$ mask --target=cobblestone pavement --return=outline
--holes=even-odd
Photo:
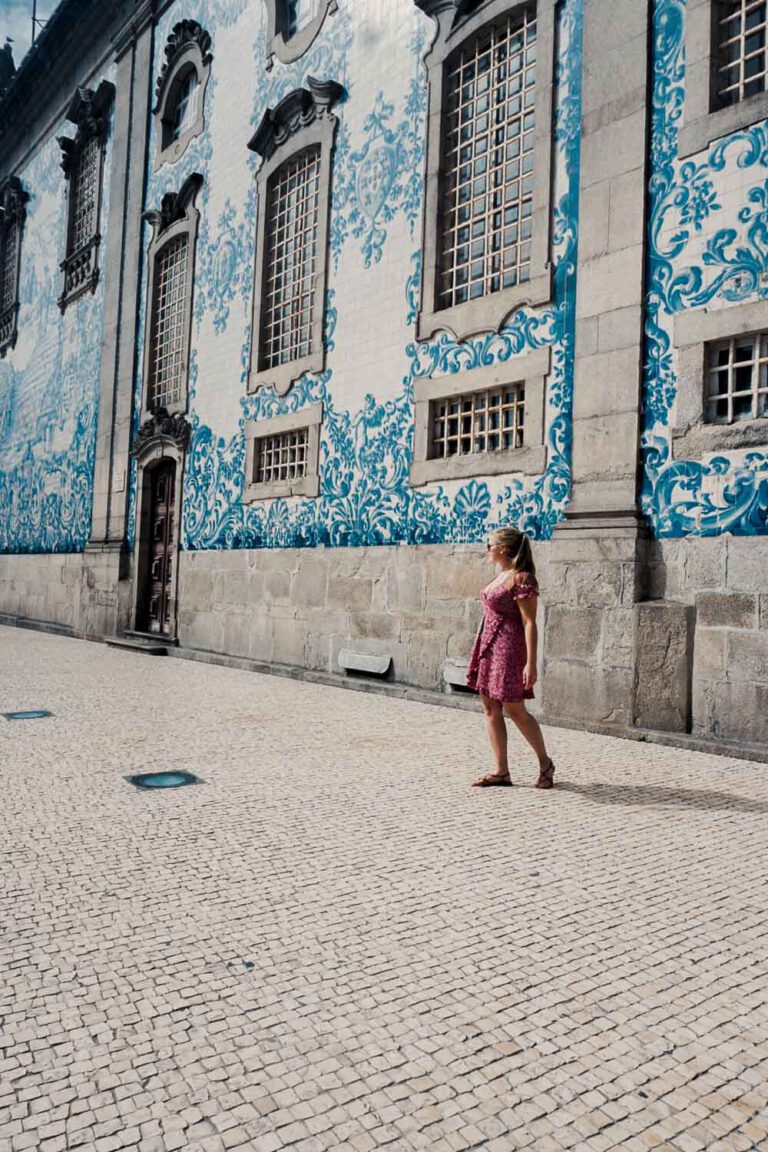
[[[146,1152],[431,1150],[435,1152],[590,1149],[732,1152],[768,1148],[768,886],[768,767],[553,729],[549,731],[560,783],[553,793],[535,791],[528,757],[515,766],[518,789],[477,791],[467,783],[488,766],[481,716],[171,659],[155,659],[67,639],[1,628],[0,710],[49,708],[54,718],[0,724],[2,850],[0,1152],[137,1149]],[[154,795],[130,787],[126,774],[163,767],[188,768],[206,784]]]

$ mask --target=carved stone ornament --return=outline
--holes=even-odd
[[[331,80],[322,82],[308,76],[307,81],[308,88],[297,89],[290,93],[273,109],[267,109],[257,130],[248,145],[249,149],[258,153],[264,160],[268,160],[281,145],[293,135],[313,122],[330,116],[333,107],[346,92],[341,85]]]
[[[416,6],[427,15],[437,20],[446,12],[451,25],[455,24],[480,6],[480,0],[415,0]]]
[[[0,228],[4,228],[16,223],[23,226],[26,216],[26,205],[29,200],[29,194],[25,191],[19,178],[11,175],[0,188]]]
[[[169,414],[165,407],[157,407],[139,428],[131,454],[138,458],[161,446],[163,441],[171,441],[181,454],[186,451],[191,439],[192,427],[184,413]]]
[[[155,113],[159,110],[166,84],[172,77],[176,61],[189,48],[198,48],[200,56],[200,62],[204,68],[213,60],[210,50],[212,41],[209,33],[195,20],[186,19],[175,24],[164,49],[165,61],[158,78],[155,91],[156,100]]]
[[[185,180],[178,191],[166,193],[161,200],[161,205],[159,210],[154,209],[146,211],[143,215],[143,219],[150,223],[155,230],[155,238],[174,224],[185,219],[188,215],[195,198],[204,181],[202,174],[198,173],[191,173]]]
[[[62,154],[61,166],[66,176],[69,177],[78,152],[87,139],[96,138],[103,141],[108,130],[108,112],[115,93],[114,85],[104,79],[96,91],[78,86],[64,117],[78,128],[76,138],[63,137],[57,138]]]

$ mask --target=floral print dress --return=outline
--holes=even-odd
[[[528,658],[523,619],[517,601],[539,595],[534,578],[523,574],[512,584],[502,582],[490,584],[480,595],[484,610],[483,624],[474,642],[467,673],[467,685],[481,694],[503,702],[515,702],[534,698],[533,688],[524,688],[523,673]]]

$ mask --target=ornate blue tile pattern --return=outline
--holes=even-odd
[[[678,130],[683,108],[685,68],[684,45],[685,0],[655,0],[653,57],[654,71],[644,405],[642,506],[657,535],[664,537],[722,534],[752,535],[768,533],[768,454],[764,451],[721,453],[699,460],[673,460],[671,429],[677,392],[676,365],[671,328],[675,314],[702,307],[723,308],[766,295],[768,260],[768,128],[766,121],[722,139],[691,160],[678,161]],[[735,189],[741,189],[737,211],[726,212],[724,192],[729,189],[732,204]],[[739,173],[755,175],[747,188]]]
[[[30,197],[22,247],[18,344],[0,364],[0,552],[29,553],[74,552],[84,548],[90,536],[99,380],[103,285],[69,305],[62,316],[57,303],[62,285],[57,253],[66,228],[66,184],[60,166],[61,153],[55,137],[70,128],[59,124],[20,176]],[[108,210],[111,130],[107,141],[101,221],[103,238]]]
[[[376,276],[393,229],[405,227],[417,250],[420,244],[426,78],[422,60],[431,26],[412,3],[402,5],[403,17],[412,21],[411,46],[414,75],[401,102],[376,89],[359,135],[350,128],[342,105],[332,193],[331,232],[332,265],[326,321],[328,368],[321,374],[303,377],[284,398],[267,391],[241,398],[234,432],[216,432],[210,422],[219,378],[226,373],[229,389],[235,390],[234,363],[227,369],[209,352],[211,341],[239,347],[237,370],[242,397],[248,353],[256,204],[252,157],[243,157],[244,182],[231,157],[229,165],[218,165],[209,140],[216,126],[221,84],[207,92],[206,120],[214,126],[208,141],[195,141],[171,174],[162,170],[150,181],[149,204],[158,200],[171,179],[174,187],[193,169],[205,174],[196,282],[195,323],[190,373],[192,439],[184,483],[182,543],[186,550],[476,540],[494,524],[516,522],[538,538],[547,538],[563,513],[569,495],[579,160],[582,0],[563,0],[559,13],[561,53],[558,65],[554,234],[555,297],[550,307],[518,310],[498,332],[458,342],[447,331],[422,344],[412,339],[419,298],[421,262],[418,250],[404,269],[402,370],[386,395],[365,394],[359,407],[350,409],[336,399],[335,375],[346,351],[338,341],[340,286],[353,258],[356,277]],[[414,381],[506,361],[545,344],[553,349],[547,400],[547,469],[543,475],[410,488],[409,473],[412,453]],[[323,404],[320,496],[242,505],[246,421],[292,412],[319,401]],[[266,109],[310,76],[340,80],[349,92],[348,102],[366,97],[350,68],[354,14],[350,0],[343,0],[306,58],[259,77],[250,124],[256,125]],[[217,7],[198,0],[186,14],[200,20],[213,35],[214,73],[219,27]],[[264,22],[251,52],[254,62],[265,58]],[[220,197],[226,187],[221,209],[211,215],[209,206]],[[230,186],[241,183],[243,195],[237,200]]]

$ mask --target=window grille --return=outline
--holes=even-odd
[[[253,482],[257,484],[269,484],[300,479],[307,475],[309,440],[309,428],[300,429],[258,438],[255,444]]]
[[[430,457],[435,459],[516,449],[523,446],[525,389],[523,383],[439,400],[433,402]]]
[[[768,332],[745,336],[741,336],[711,344],[708,351],[707,396],[706,412],[708,421],[714,423],[731,423],[768,416]]]
[[[530,280],[533,192],[534,118],[536,39],[536,9],[528,7],[503,22],[486,29],[450,56],[445,67],[440,244],[438,307],[449,307],[511,287]]]
[[[196,94],[198,86],[198,77],[195,68],[190,68],[186,75],[181,81],[172,110],[170,140],[177,141],[189,127],[195,117]]]
[[[1,260],[0,271],[0,315],[4,316],[6,312],[15,307],[17,296],[17,278],[19,227],[19,221],[15,219],[0,231]]]
[[[183,391],[184,352],[188,301],[187,285],[189,240],[185,234],[171,240],[162,247],[156,257],[149,390],[148,408],[166,407],[179,401]]]
[[[97,137],[91,136],[85,142],[78,157],[75,170],[71,178],[72,182],[71,193],[72,201],[69,246],[69,254],[76,254],[91,241],[96,233],[98,205],[100,156],[101,142]]]
[[[262,370],[303,358],[312,352],[312,330],[315,306],[320,163],[320,148],[313,147],[290,159],[278,169],[269,182],[267,200],[267,255],[265,265],[261,346]]]
[[[768,0],[725,0],[720,6],[718,25],[718,38],[719,58],[717,76],[717,97],[721,107],[733,104],[765,91],[768,86]]]

